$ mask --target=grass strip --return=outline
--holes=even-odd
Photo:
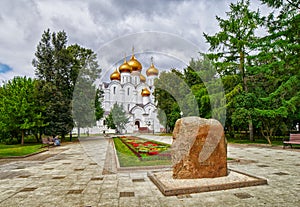
[[[267,140],[265,139],[256,139],[255,141],[251,141],[248,139],[241,139],[231,138],[227,138],[228,143],[245,144],[268,144]],[[272,142],[272,146],[282,146],[283,144],[282,140],[271,140]]]
[[[37,144],[23,145],[8,145],[0,144],[0,158],[10,157],[15,156],[23,156],[28,155],[34,153],[41,152],[39,151],[45,150],[41,148],[41,144]]]

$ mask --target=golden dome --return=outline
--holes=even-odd
[[[140,74],[140,81],[144,83],[146,82],[146,79],[144,75]]]
[[[153,75],[157,76],[159,73],[158,69],[155,68],[153,63],[153,59],[151,56],[151,66],[147,69],[146,73],[148,77],[149,76]]]
[[[132,58],[128,61],[128,65],[131,66],[133,72],[134,71],[140,71],[142,70],[142,66],[140,62],[135,58],[134,54],[130,57]]]
[[[120,81],[121,79],[120,74],[117,69],[110,75],[110,80],[116,80]]]
[[[124,62],[119,68],[120,73],[124,72],[128,72],[131,73],[132,72],[132,68],[128,63],[126,60],[126,58],[125,56]]]
[[[142,90],[141,94],[144,98],[146,96],[150,96],[151,93],[150,92],[147,88],[145,88],[143,89]]]

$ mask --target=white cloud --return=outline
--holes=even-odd
[[[156,42],[151,37],[142,41],[130,40],[127,39],[128,43],[120,42],[114,46],[110,45],[109,55],[100,53],[98,48],[104,48],[116,39],[125,39],[122,37],[148,31],[153,31],[174,34],[195,45],[199,51],[206,51],[208,47],[201,33],[205,32],[211,34],[217,32],[217,22],[214,17],[217,15],[223,17],[228,8],[229,2],[236,2],[233,0],[216,0],[212,1],[202,0],[170,1],[162,1],[158,0],[148,1],[129,0],[125,1],[89,0],[90,1],[72,0],[46,0],[42,1],[36,0],[20,0],[16,1],[6,0],[1,0],[0,3],[1,12],[0,17],[0,62],[11,66],[14,70],[6,74],[1,74],[0,79],[5,80],[12,78],[15,75],[21,75],[34,76],[34,69],[31,64],[38,43],[44,30],[48,28],[53,32],[65,30],[68,36],[70,44],[76,43],[92,49],[98,53],[99,62],[102,68],[106,70],[111,67],[124,57],[124,52],[131,55],[131,46],[135,45],[137,52],[144,51],[148,48],[154,49],[159,52],[162,39]],[[164,47],[169,46],[169,51],[165,52],[176,56],[173,61],[179,64],[179,60],[186,57],[190,53],[183,53],[184,50],[180,51],[181,47],[178,43],[165,41]],[[159,55],[164,62],[158,61],[159,57],[155,57],[155,61],[163,67],[167,66],[169,61],[170,68],[174,66],[170,57],[167,55]],[[259,4],[254,0],[254,4]],[[140,61],[150,61],[146,59]]]

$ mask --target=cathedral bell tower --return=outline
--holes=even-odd
[[[154,84],[154,78],[155,80],[158,76],[159,72],[157,68],[156,69],[153,63],[153,57],[151,57],[151,64],[149,68],[147,69],[146,74],[148,78],[147,79],[147,83],[151,88]]]

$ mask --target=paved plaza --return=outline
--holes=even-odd
[[[267,179],[268,185],[250,187],[177,196],[164,196],[149,179],[145,170],[132,170],[103,174],[105,166],[108,165],[108,160],[110,145],[109,138],[99,137],[90,137],[76,143],[50,148],[50,150],[30,157],[19,159],[0,160],[0,207],[12,207],[16,206],[29,207],[68,206],[68,207],[125,206],[131,207],[138,206],[163,206],[241,206],[300,206],[300,149],[283,149],[279,147],[268,147],[241,145],[228,145],[228,156],[239,160],[228,163],[229,168]],[[172,138],[147,135],[147,138],[170,143]]]

